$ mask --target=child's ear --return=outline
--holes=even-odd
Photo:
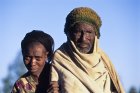
[[[45,57],[48,58],[48,56],[49,52],[46,52]]]

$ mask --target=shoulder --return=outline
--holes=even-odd
[[[12,93],[16,93],[20,91],[20,89],[24,88],[24,83],[26,79],[25,79],[28,75],[28,73],[26,73],[20,77],[15,83],[11,92]]]
[[[26,73],[19,78],[15,83],[14,85],[22,85],[26,79],[28,76],[29,78],[29,73],[28,72]]]
[[[64,54],[68,47],[69,47],[67,42],[63,43],[58,49],[55,49],[57,50],[53,53],[56,54],[60,52],[64,52]]]
[[[112,69],[113,65],[109,57],[103,50],[99,48],[98,51],[99,55],[100,53],[101,58],[103,61],[105,65],[106,66],[110,69],[111,67]]]
[[[103,58],[107,60],[110,60],[109,56],[100,48],[98,48],[98,52],[101,56]]]

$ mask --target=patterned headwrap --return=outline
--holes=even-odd
[[[94,25],[96,27],[97,31],[96,33],[98,38],[100,37],[100,33],[99,29],[100,29],[102,23],[100,18],[96,12],[90,8],[86,7],[79,7],[74,9],[67,15],[66,20],[64,31],[66,35],[70,30],[71,27],[76,23],[80,22],[84,22]]]

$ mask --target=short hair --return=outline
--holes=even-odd
[[[22,54],[23,54],[25,50],[28,46],[30,44],[34,42],[39,42],[40,43],[45,47],[46,51],[50,52],[48,54],[48,62],[50,62],[52,58],[54,49],[54,41],[52,37],[48,34],[40,30],[34,30],[26,34],[22,41],[21,40],[21,44]]]

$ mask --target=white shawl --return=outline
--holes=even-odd
[[[111,82],[110,79],[111,78],[118,93],[124,93],[124,91],[121,85],[115,70],[111,62],[107,56],[98,48],[98,40],[96,36],[94,44],[94,48],[93,53],[89,54],[84,54],[79,52],[72,41],[71,42],[72,47],[68,45],[71,45],[67,43],[65,43],[55,52],[53,61],[52,66],[51,81],[59,81],[60,85],[61,92],[64,93],[109,93],[111,92],[110,87]]]

